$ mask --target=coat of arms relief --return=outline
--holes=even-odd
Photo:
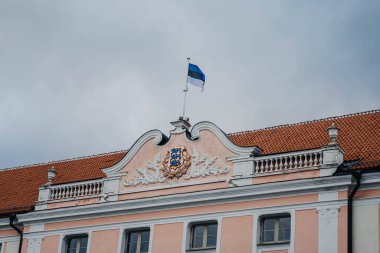
[[[215,165],[217,158],[210,158],[206,155],[199,152],[195,149],[193,149],[191,154],[187,151],[186,147],[174,147],[169,149],[163,157],[161,153],[156,156],[151,162],[147,163],[146,168],[137,168],[138,176],[134,176],[124,181],[124,186],[133,186],[169,182],[173,179],[182,177],[186,180],[193,178],[204,177],[214,175],[216,176],[228,173],[230,170],[227,165],[223,167]]]

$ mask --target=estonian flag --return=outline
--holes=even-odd
[[[198,66],[193,64],[189,63],[188,71],[187,82],[194,85],[202,88],[202,92],[204,88],[205,79],[205,75],[204,74]]]

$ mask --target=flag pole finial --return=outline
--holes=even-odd
[[[189,64],[190,62],[190,57],[187,58],[186,74],[185,87],[183,91],[184,93],[184,102],[183,107],[182,118],[183,120],[188,121],[188,118],[187,120],[185,116],[186,108],[186,104],[188,88],[187,80]]]

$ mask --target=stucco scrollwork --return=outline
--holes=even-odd
[[[186,174],[184,174],[184,179],[188,180],[192,178],[204,177],[213,175],[216,176],[224,174],[231,172],[227,165],[223,167],[215,165],[217,158],[210,158],[206,155],[199,152],[194,148],[191,157],[191,165]],[[145,168],[137,168],[137,172],[139,173],[139,176],[134,176],[128,180],[128,178],[122,183],[126,186],[136,186],[141,184],[146,185],[146,184],[163,183],[168,182],[171,178],[164,177],[162,169],[162,158],[161,154],[158,154],[153,161],[147,164]]]
[[[188,179],[192,178],[203,177],[211,175],[216,175],[225,174],[229,172],[230,170],[228,166],[223,167],[219,166],[213,166],[215,162],[217,159],[216,157],[212,158],[209,158],[204,154],[199,153],[196,149],[193,149],[191,166],[189,171],[185,176],[184,178],[188,180]]]
[[[147,164],[146,168],[137,168],[137,172],[142,176],[135,176],[131,179],[130,180],[126,179],[124,182],[124,185],[129,186],[135,186],[140,184],[144,184],[161,183],[165,182],[166,180],[163,176],[160,168],[161,160],[161,154],[158,154],[153,161]]]

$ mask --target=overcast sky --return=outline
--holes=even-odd
[[[170,121],[176,120],[181,113],[186,72],[186,58],[190,56],[193,63],[198,65],[207,76],[203,94],[198,87],[191,87],[188,96],[188,115],[192,124],[205,120],[212,121],[228,133],[351,113],[380,108],[380,1],[267,1],[223,1],[199,0],[153,1],[99,0],[37,1],[0,0],[0,168],[36,163],[127,149],[146,131],[157,128],[167,134],[172,127]]]

